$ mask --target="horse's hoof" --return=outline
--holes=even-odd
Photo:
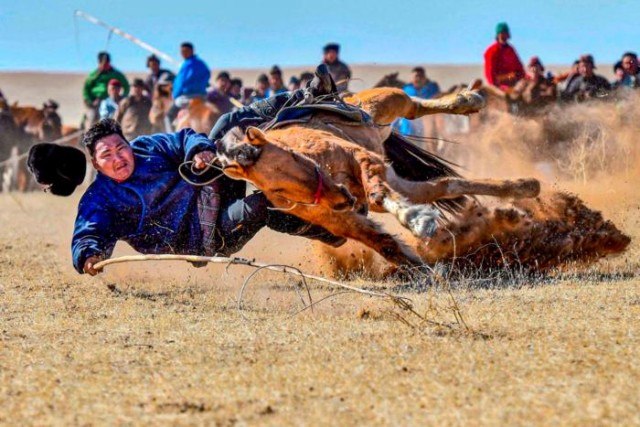
[[[518,187],[516,191],[514,196],[517,198],[531,198],[536,197],[540,194],[541,188],[540,182],[536,179],[529,178],[531,179],[520,179],[516,182]]]

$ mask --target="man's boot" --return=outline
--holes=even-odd
[[[316,68],[314,77],[311,81],[309,85],[309,89],[312,95],[315,97],[324,95],[337,94],[337,88],[335,83],[331,75],[330,75],[328,67],[325,64],[321,64]]]

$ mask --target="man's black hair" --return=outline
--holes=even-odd
[[[159,64],[160,64],[160,60],[155,54],[151,54],[153,55],[148,56],[146,65],[149,66],[150,61],[151,62],[155,62]]]
[[[633,59],[637,61],[638,57],[636,53],[634,52],[628,51],[623,54],[622,57],[623,58],[628,56],[633,58]]]
[[[424,67],[420,66],[415,66],[411,71],[411,72],[416,73],[422,73],[420,74],[426,75],[426,72]]]
[[[269,72],[270,75],[277,75],[282,76],[282,71],[278,65],[273,65]]]
[[[225,71],[221,71],[217,74],[216,79],[217,80],[222,79],[231,80],[231,78],[229,72]]]
[[[124,141],[127,141],[123,134],[121,126],[114,119],[108,118],[101,120],[89,128],[84,134],[82,140],[82,145],[84,145],[92,158],[95,154],[95,144],[104,137],[115,134],[121,136]]]
[[[192,50],[194,50],[194,45],[190,42],[183,42],[181,45],[182,48],[188,48]]]
[[[237,78],[234,78],[230,80],[232,86],[236,85],[237,86],[242,87],[243,85],[243,81],[241,79]]]
[[[101,51],[100,53],[99,51],[97,58],[98,58],[98,62],[103,62],[101,61],[105,60],[108,62],[110,62],[111,58],[109,53],[105,51]]]
[[[268,84],[269,82],[268,76],[267,75],[263,73],[264,74],[260,74],[257,79],[257,82],[266,83]]]

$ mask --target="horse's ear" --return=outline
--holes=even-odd
[[[246,136],[250,144],[256,146],[261,146],[265,145],[268,141],[267,142],[266,136],[261,130],[256,127],[250,126],[246,131]]]

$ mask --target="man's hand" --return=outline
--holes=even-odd
[[[88,258],[87,258],[84,264],[83,271],[88,274],[92,276],[94,276],[102,272],[102,269],[96,269],[95,270],[94,265],[100,261],[101,261],[101,258],[97,256],[92,256]]]
[[[195,169],[203,169],[209,166],[207,165],[212,162],[216,157],[214,153],[210,151],[203,151],[193,156],[194,165]]]

